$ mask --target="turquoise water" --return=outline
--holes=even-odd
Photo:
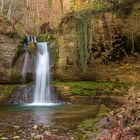
[[[20,136],[20,140],[22,139],[25,140],[31,139],[31,134],[34,130],[33,129],[34,125],[38,125],[40,133],[42,133],[47,130],[53,134],[55,134],[61,136],[73,136],[78,124],[84,120],[88,118],[94,118],[96,115],[99,108],[99,106],[97,105],[59,105],[57,106],[48,106],[50,107],[44,106],[38,106],[40,107],[34,106],[0,106],[0,137],[5,137],[9,139],[13,139],[12,138],[17,135]]]

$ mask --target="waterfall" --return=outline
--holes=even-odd
[[[25,51],[24,60],[22,69],[21,73],[22,77],[22,81],[25,82],[26,82],[26,76],[29,69],[30,61],[30,55],[28,51],[28,47],[30,43],[36,43],[37,42],[36,37],[32,36],[34,37],[30,36],[26,36],[23,42],[23,44],[24,42],[23,47]]]
[[[26,82],[26,76],[28,68],[29,62],[30,57],[29,59],[29,54],[26,48],[25,56],[24,57],[24,61],[21,74],[22,74],[22,78],[23,82]]]
[[[36,60],[35,77],[35,85],[34,98],[34,102],[35,104],[46,103],[51,103],[53,99],[52,98],[51,94],[50,79],[50,64],[48,48],[48,44],[45,42],[43,43],[37,43],[38,51]]]
[[[58,98],[57,97],[56,94],[54,94],[52,89],[50,85],[50,59],[48,47],[48,43],[46,42],[38,42],[37,45],[37,54],[35,60],[35,79],[34,94],[33,103],[29,104],[25,104],[28,106],[50,106],[59,105],[63,103],[56,99]],[[28,65],[29,54],[27,50],[26,52],[24,61],[23,70],[22,70],[24,74],[23,75],[26,73],[27,63]],[[36,42],[36,38],[32,38],[34,39],[29,41],[32,42],[30,41]],[[26,47],[25,47],[25,48],[29,49]],[[27,42],[28,44],[28,39]]]

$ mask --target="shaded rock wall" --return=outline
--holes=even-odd
[[[26,75],[27,80],[23,81],[22,74],[22,68],[24,64],[25,54],[25,49],[23,48],[23,44],[19,43],[19,40],[13,36],[15,33],[15,31],[13,30],[11,22],[6,18],[4,16],[0,16],[0,83],[16,83],[27,82],[32,81],[33,77],[33,57],[36,51],[34,43],[31,43],[28,48],[29,59],[28,62],[26,72],[27,77]]]
[[[113,81],[117,80],[127,82],[140,82],[140,73],[139,75],[140,68],[139,45],[140,27],[138,23],[140,23],[140,19],[138,18],[140,15],[139,9],[140,7],[140,3],[138,2],[133,5],[133,12],[128,14],[123,11],[119,11],[127,7],[121,7],[121,9],[116,11],[107,10],[99,13],[95,15],[93,11],[89,17],[92,19],[87,21],[87,32],[86,30],[87,42],[86,47],[87,48],[83,47],[89,52],[84,54],[84,60],[86,56],[87,58],[83,61],[87,61],[87,67],[85,71],[82,69],[80,57],[80,37],[81,33],[82,33],[76,23],[79,21],[81,22],[80,16],[76,16],[72,14],[67,16],[66,18],[62,20],[60,27],[60,32],[58,40],[59,44],[59,53],[57,67],[55,77],[62,80],[87,80],[106,81],[110,80]],[[131,54],[133,46],[134,46],[135,53],[132,56]],[[127,9],[131,10],[131,6]]]
[[[16,54],[17,48],[17,44],[14,40],[7,36],[0,34],[0,83],[9,83],[11,82],[12,70],[12,66],[13,60]]]
[[[3,104],[10,105],[16,105],[21,104],[32,103],[33,99],[33,87],[31,86],[21,86],[13,90],[11,94],[10,94],[4,99],[0,99],[0,104],[1,104],[5,105]]]

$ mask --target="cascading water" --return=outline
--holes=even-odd
[[[54,103],[56,103],[55,97],[54,97],[52,92],[51,94],[52,89],[51,91],[50,80],[50,62],[48,48],[48,44],[45,42],[41,43],[37,43],[38,51],[36,61],[35,78],[35,87],[34,96],[34,100],[33,104],[36,105],[54,105]]]
[[[29,56],[29,52],[26,50],[25,54],[24,61],[22,69],[22,78],[23,82],[26,82],[26,76],[28,68],[29,62],[29,58],[30,60]]]
[[[36,43],[37,42],[36,37],[32,36],[34,37],[30,36],[26,36],[24,40],[23,49],[24,47],[25,52],[23,65],[21,73],[22,75],[22,81],[25,82],[26,82],[27,79],[26,78],[27,73],[29,72],[30,66],[30,55],[28,51],[28,47],[30,43]]]
[[[52,89],[50,85],[50,58],[48,48],[48,43],[46,42],[38,43],[37,42],[35,37],[27,36],[24,41],[25,56],[24,61],[23,67],[22,69],[23,81],[27,80],[26,79],[27,70],[29,63],[30,56],[28,50],[28,45],[33,42],[37,43],[37,54],[35,61],[36,59],[35,68],[35,81],[34,96],[33,103],[29,104],[25,104],[25,105],[30,106],[49,106],[62,104],[63,102],[58,101],[56,95],[57,94],[54,94]],[[50,47],[54,46],[51,43]]]
[[[50,74],[49,70],[50,72],[49,56],[48,50],[47,43],[43,42],[45,43],[39,43],[37,44],[38,48],[38,51],[36,63],[36,69],[35,74],[36,72],[35,87],[35,91],[34,102],[36,103],[40,103],[51,102],[50,89]]]

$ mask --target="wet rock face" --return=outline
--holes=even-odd
[[[0,83],[10,83],[11,81],[11,74],[12,66],[12,62],[16,54],[16,52],[17,44],[14,42],[15,41],[7,36],[0,34]]]
[[[12,90],[12,94],[11,94],[4,100],[0,101],[0,104],[13,105],[23,104],[30,103],[33,101],[33,87],[31,86],[22,86],[20,87],[19,87],[13,91]]]

